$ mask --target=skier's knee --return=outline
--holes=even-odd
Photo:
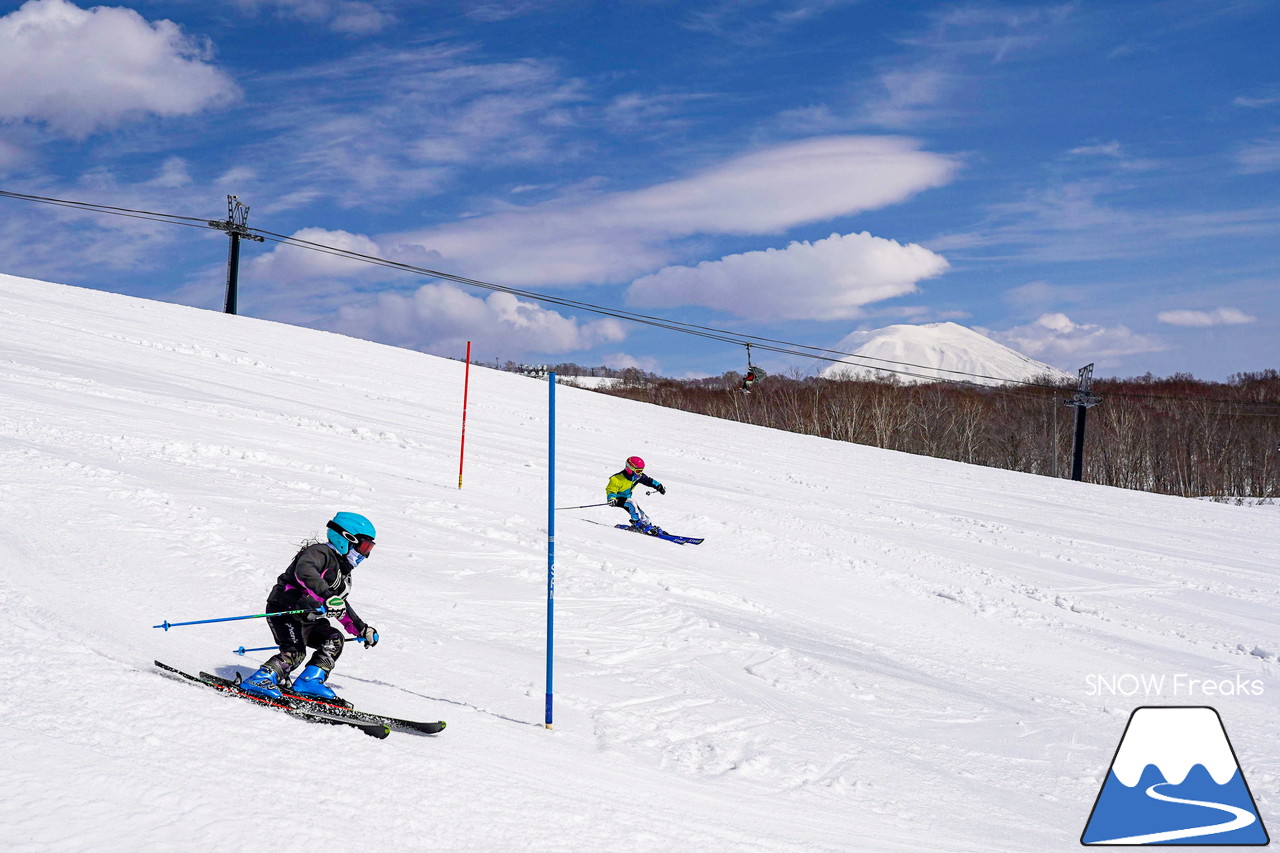
[[[325,638],[310,658],[310,663],[327,671],[333,669],[344,648],[344,640],[339,632],[335,631]]]

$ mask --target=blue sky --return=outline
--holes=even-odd
[[[251,205],[250,227],[526,290],[813,346],[832,346],[849,333],[898,323],[959,322],[1068,372],[1092,362],[1100,376],[1187,373],[1209,379],[1280,366],[1280,10],[1274,0],[1057,3],[891,3],[849,0],[765,0],[604,3],[552,0],[476,3],[334,0],[139,0],[128,5],[79,6],[67,0],[0,3],[0,190],[222,220],[228,193]],[[269,243],[243,245],[239,312],[458,357],[471,339],[478,359],[639,366],[669,375],[714,375],[746,364],[742,348]],[[223,303],[227,239],[217,232],[0,199],[0,271],[216,309]],[[774,369],[823,367],[762,356],[755,360]]]

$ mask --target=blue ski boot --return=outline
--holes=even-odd
[[[310,698],[319,699],[345,704],[325,683],[329,671],[312,664],[306,667],[293,683],[293,690],[296,694]]]
[[[258,696],[279,700],[283,698],[282,694],[279,688],[278,677],[274,670],[264,665],[258,670],[240,683],[240,688],[246,692]]]

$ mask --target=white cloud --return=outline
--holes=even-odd
[[[916,244],[905,245],[865,233],[843,235],[833,234],[824,240],[791,242],[785,249],[771,249],[732,255],[693,266],[670,266],[635,281],[629,290],[628,302],[643,306],[705,305],[741,317],[759,320],[794,319],[847,319],[862,316],[861,306],[914,292],[918,280],[942,274],[949,266],[944,258]]]
[[[1241,172],[1245,174],[1258,174],[1276,171],[1280,170],[1280,138],[1256,140],[1237,149],[1235,153],[1235,159]]]
[[[504,211],[437,228],[394,236],[393,242],[414,243],[440,253],[451,271],[500,282],[533,285],[623,281],[677,260],[677,241],[697,235],[754,235],[779,233],[796,226],[833,219],[900,202],[923,190],[947,183],[958,165],[953,158],[919,150],[917,142],[902,137],[821,137],[777,146],[738,157],[685,178],[634,191],[587,194]]]
[[[1020,306],[1045,305],[1059,297],[1060,288],[1046,281],[1037,280],[1018,286],[1009,289],[1004,292],[1004,298],[1012,304]]]
[[[1157,320],[1163,323],[1178,326],[1205,327],[1223,325],[1238,325],[1256,322],[1257,318],[1235,308],[1219,308],[1212,311],[1184,310],[1163,311],[1157,314]]]
[[[353,35],[370,34],[380,32],[393,24],[395,19],[390,15],[383,12],[370,3],[362,2],[337,3],[329,22],[330,28],[337,32]]]
[[[898,38],[901,44],[913,50],[881,63],[875,87],[862,94],[861,120],[883,127],[902,128],[951,122],[970,110],[970,93],[989,84],[992,66],[1041,51],[1051,50],[1062,41],[1062,26],[1074,13],[1071,3],[1020,10],[1001,4],[939,4],[939,10],[924,13],[930,24],[914,35]]]
[[[467,17],[480,22],[487,23],[499,22],[534,13],[545,11],[547,7],[555,5],[558,0],[492,0],[488,3],[481,0],[475,0],[465,4],[463,14]]]
[[[899,137],[868,137],[850,136],[812,139],[786,144],[745,155],[691,177],[611,198],[591,210],[625,226],[667,233],[773,233],[799,225],[851,214],[900,202],[920,191],[947,183],[956,167],[954,159],[918,150],[917,142]]]
[[[526,353],[553,354],[577,351],[625,339],[623,324],[611,319],[582,322],[503,292],[481,297],[471,295],[451,284],[426,284],[410,294],[383,293],[362,304],[349,304],[339,308],[332,330],[398,346],[444,355],[456,355],[464,350],[467,340],[473,341],[475,357],[483,360],[491,357],[514,358]]]
[[[584,322],[502,292],[477,297],[450,283],[430,283],[406,291],[403,284],[415,275],[321,251],[281,243],[269,252],[255,256],[242,271],[242,303],[253,306],[256,314],[318,327],[384,343],[445,355],[454,355],[470,340],[488,357],[514,358],[524,353],[552,354],[577,351],[625,339],[624,326],[613,318]],[[292,238],[321,246],[426,267],[437,265],[438,257],[415,246],[386,246],[364,235],[309,227],[293,233]],[[385,290],[389,281],[399,281],[400,291]]]
[[[1280,95],[1268,95],[1264,96],[1239,96],[1232,100],[1235,106],[1253,109],[1260,108],[1269,107],[1280,103]]]
[[[1104,362],[1128,355],[1166,350],[1169,346],[1156,337],[1137,334],[1123,325],[1109,326],[1076,323],[1063,313],[1051,313],[1043,315],[1033,323],[999,332],[991,330],[989,337],[1037,359],[1056,365],[1072,365],[1076,363]]]
[[[1095,156],[1117,158],[1123,156],[1122,147],[1118,141],[1110,141],[1112,142],[1090,145],[1080,146],[1070,150],[1070,154],[1076,156]]]
[[[1093,166],[1103,173],[1110,172],[1119,175],[1138,172],[1167,169],[1169,165],[1159,160],[1131,156],[1126,148],[1118,141],[1113,140],[1109,142],[1084,145],[1073,148],[1068,151],[1069,156],[1084,159],[1087,167]]]
[[[718,0],[704,4],[685,4],[681,25],[693,31],[707,33],[742,46],[758,47],[777,40],[789,29],[814,20],[830,11],[860,2],[860,0],[781,0],[777,2],[730,0]]]
[[[1051,262],[1147,257],[1185,250],[1190,241],[1254,239],[1280,233],[1276,205],[1263,204],[1251,207],[1242,204],[1212,211],[1156,209],[1126,203],[1125,193],[1133,189],[1133,182],[1109,178],[1105,180],[1076,180],[1035,189],[1021,201],[988,206],[988,224],[972,231],[931,237],[930,245],[940,251],[997,247],[1015,247],[1000,252],[1001,258]]]
[[[98,6],[86,11],[65,0],[31,0],[0,21],[0,121],[37,121],[60,133],[79,138],[143,114],[166,116],[190,115],[236,98],[239,89],[226,74],[208,64],[210,49],[206,43],[185,35],[177,25],[165,19],[150,24],[132,9]]]
[[[961,75],[930,66],[911,69],[898,68],[886,71],[880,75],[879,82],[883,92],[868,99],[864,107],[864,119],[875,125],[890,128],[901,128],[936,121],[940,107],[961,83]]]
[[[311,281],[337,278],[362,280],[386,277],[385,268],[319,250],[302,248],[286,244],[279,244],[266,254],[256,253],[247,268],[247,274],[269,286],[292,285]],[[305,228],[292,233],[291,238],[325,247],[376,257],[387,257],[378,243],[366,236],[339,230]]]
[[[290,109],[253,112],[246,121],[253,136],[271,139],[270,146],[254,146],[247,159],[271,185],[273,198],[282,198],[300,188],[349,208],[366,207],[376,195],[381,205],[443,193],[465,166],[468,181],[483,181],[486,171],[536,163],[541,168],[576,157],[580,142],[563,118],[588,100],[579,81],[562,77],[555,62],[527,59],[467,64],[471,48],[435,41],[401,46],[371,46],[317,65],[264,74],[254,84],[261,98],[287,101]]]
[[[696,94],[652,94],[636,92],[630,92],[615,97],[598,112],[604,126],[614,133],[631,137],[638,135],[648,136],[667,135],[678,129],[688,127],[691,121],[681,115],[688,105],[712,99],[714,95]]]
[[[943,7],[932,14],[932,30],[915,42],[936,52],[952,56],[976,56],[996,63],[1004,61],[1014,54],[1024,52],[1060,37],[1060,28],[1078,11],[1072,2],[1038,7],[1020,8],[991,4],[965,4]]]
[[[30,156],[26,151],[0,137],[0,173],[11,169],[15,169],[29,162]]]
[[[189,171],[187,161],[180,157],[172,156],[165,159],[157,176],[147,183],[147,185],[163,189],[174,189],[190,185],[192,181]]]
[[[618,370],[624,370],[630,368],[634,368],[647,372],[657,373],[662,369],[659,360],[653,357],[637,357],[627,353],[616,352],[604,354],[599,359],[600,363],[607,367]]]
[[[254,12],[269,10],[281,17],[327,28],[348,35],[361,35],[379,32],[394,24],[395,17],[380,10],[373,3],[356,0],[233,0],[238,7]]]

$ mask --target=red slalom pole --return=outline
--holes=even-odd
[[[469,373],[471,346],[471,342],[468,340],[466,354],[466,366],[464,376],[464,393],[462,413],[462,425],[459,468],[458,486],[461,490],[463,479],[463,466],[465,451],[465,434],[467,407],[467,402],[469,387]]]

